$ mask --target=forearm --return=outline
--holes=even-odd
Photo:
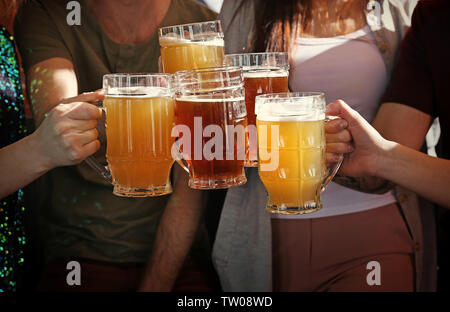
[[[3,198],[7,196],[30,183],[51,169],[49,162],[45,158],[39,142],[36,138],[35,134],[31,134],[23,139],[1,149],[0,150],[0,198]]]
[[[339,175],[338,173],[332,181],[341,185],[357,191],[374,194],[384,194],[390,190],[394,187],[394,183],[379,177],[372,176],[354,177]]]
[[[379,110],[373,123],[373,127],[386,139],[391,141],[398,142],[404,145],[418,150],[423,144],[426,132],[427,132],[431,121],[431,117],[413,108],[397,103],[384,103]],[[355,190],[368,193],[379,194],[385,193],[394,187],[395,184],[381,177],[370,176],[354,177],[341,176],[337,175],[333,181],[337,183]],[[369,171],[372,171],[374,165],[370,164],[370,168],[365,168]]]
[[[445,207],[450,208],[450,160],[435,158],[402,145],[388,141],[382,152],[377,165],[377,176],[391,181],[399,185],[403,186],[432,201]]]
[[[187,179],[183,177],[183,181],[179,181],[177,186],[185,188],[182,194],[175,192],[171,197],[166,207],[160,222],[157,233],[156,240],[151,257],[147,265],[146,272],[140,287],[140,291],[171,291],[193,242],[201,221],[206,199],[206,194],[205,192],[188,189],[187,184]],[[179,185],[185,182],[185,185]]]

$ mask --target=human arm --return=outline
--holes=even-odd
[[[422,146],[433,117],[437,116],[434,103],[435,89],[429,63],[430,56],[429,39],[433,31],[428,28],[433,18],[432,12],[426,8],[431,3],[419,2],[414,12],[411,27],[401,44],[398,61],[392,74],[391,81],[381,102],[382,104],[372,124],[385,139],[397,142],[418,151]],[[345,186],[351,187],[361,191],[372,192],[376,190],[387,190],[394,185],[378,177],[363,177],[359,178],[345,177],[339,177],[334,180]]]
[[[78,83],[72,60],[72,55],[69,50],[63,35],[58,28],[58,24],[51,12],[52,10],[47,8],[47,4],[40,1],[26,1],[21,6],[15,18],[14,30],[15,40],[22,59],[22,64],[26,79],[27,94],[33,114],[34,121],[37,126],[42,122],[45,116],[51,109],[59,104],[63,99],[73,97],[78,94]]]
[[[2,179],[9,179],[2,184],[2,194],[6,195],[29,183],[55,166],[69,164],[61,159],[61,153],[68,155],[72,152],[70,146],[66,140],[68,136],[73,139],[75,124],[64,112],[70,107],[66,106],[55,108],[67,98],[74,98],[77,94],[77,82],[72,63],[68,60],[63,58],[52,58],[35,64],[27,72],[27,91],[33,111],[37,130],[30,136],[1,150],[1,165]],[[56,123],[67,128],[59,134],[55,128]],[[11,178],[7,174],[12,168],[16,168]],[[27,153],[27,148],[36,153]],[[81,156],[90,151],[89,147]],[[75,100],[74,105],[81,103]],[[47,113],[50,118],[45,118]],[[91,135],[95,132],[91,130]]]
[[[55,167],[73,165],[80,162],[85,158],[97,151],[99,147],[98,134],[96,129],[97,119],[101,117],[101,111],[92,104],[103,97],[102,92],[92,92],[68,99],[54,108],[50,112],[35,132],[19,141],[0,149],[0,199],[25,186]]]
[[[197,195],[191,195],[196,192],[187,188],[187,179],[182,171],[174,169],[174,191],[165,209],[158,228],[154,251],[149,260],[147,273],[143,278],[141,290],[170,290],[189,250],[201,216],[201,211],[196,211],[202,207],[192,204],[201,202],[201,196],[205,195],[201,192]],[[77,91],[77,81],[71,61],[61,58],[54,58],[37,64],[30,69],[27,80],[43,81],[38,93],[30,86],[29,94],[32,98],[32,104],[35,111],[37,123],[44,119],[45,113],[62,98]]]
[[[32,108],[36,126],[40,125],[48,112],[56,106],[64,99],[74,97],[78,94],[78,83],[72,62],[64,58],[55,57],[40,62],[31,67],[26,73],[27,83],[27,92]]]
[[[182,171],[174,167],[174,191],[164,211],[157,233],[154,250],[149,260],[147,272],[143,278],[141,290],[145,291],[156,290],[170,290],[189,250],[201,216],[201,211],[197,211],[201,206],[194,206],[194,203],[200,203],[204,194],[198,191],[196,196],[191,193],[197,193],[187,187],[187,179]],[[28,75],[30,80],[43,80],[39,92],[35,93],[31,86],[29,92],[32,96],[32,101],[35,112],[37,123],[44,119],[45,113],[62,98],[77,91],[77,80],[73,68],[72,63],[65,59],[56,58],[39,63],[31,68]],[[39,67],[39,71],[34,70]]]
[[[204,209],[206,205],[207,192],[190,189],[188,186],[188,175],[181,167],[175,164],[173,168],[173,193],[166,206],[157,231],[156,241],[140,286],[138,291],[171,291],[193,242],[201,221]]]
[[[347,144],[351,141],[351,135],[346,129],[348,125],[347,121],[340,118],[328,121],[325,125],[326,141],[326,160],[328,164],[337,163],[341,158],[345,154],[352,152],[353,148],[351,144]],[[363,176],[355,177],[342,174],[342,170],[339,170],[333,179],[334,182],[344,186],[361,192],[365,192],[375,194],[382,194],[387,192],[395,185],[391,182],[375,176]]]
[[[34,106],[38,125],[44,120],[44,116],[48,113],[48,117],[34,133],[0,150],[0,197],[5,196],[26,185],[41,175],[54,167],[77,163],[80,159],[91,153],[97,144],[94,142],[96,138],[95,124],[99,110],[94,106],[81,102],[95,100],[98,95],[87,98],[83,97],[67,101],[66,105],[62,105],[52,110],[64,98],[77,95],[77,91],[65,93],[54,99],[43,92],[49,76],[53,77],[56,81],[65,79],[66,74],[61,74],[57,64],[53,67],[58,71],[53,76],[51,71],[44,71],[38,63],[29,71],[27,67],[28,86],[32,86],[28,90],[33,104],[42,97],[43,107]],[[26,39],[16,43],[28,42],[20,46],[24,62],[31,55],[35,56],[40,53],[28,45],[30,38],[26,36]],[[2,65],[7,64],[16,64],[15,57],[6,57],[1,60]],[[42,34],[35,31],[35,27],[30,27],[32,33],[37,37]],[[18,36],[23,33],[20,28],[15,30]],[[51,95],[55,95],[54,90],[44,90]],[[60,63],[71,63],[65,59],[60,59]],[[33,19],[24,19],[29,23]]]
[[[201,212],[196,212],[197,206],[190,208],[191,203],[199,203],[200,197],[191,194],[192,190],[187,187],[187,178],[183,176],[184,172],[174,169],[174,191],[165,209],[158,228],[154,251],[149,260],[147,273],[143,278],[142,290],[151,290],[155,288],[159,290],[170,290],[190,247],[190,229],[195,226],[196,231]],[[77,81],[71,61],[61,58],[54,58],[37,64],[31,68],[28,75],[30,80],[43,81],[38,93],[30,86],[29,92],[35,112],[37,123],[44,119],[45,113],[62,98],[77,91]],[[179,237],[178,231],[182,234],[184,228],[188,232]]]
[[[386,140],[397,142],[405,146],[418,151],[424,143],[425,137],[431,123],[431,116],[411,107],[396,103],[384,103],[380,108],[372,125]],[[384,193],[394,186],[392,182],[380,176],[366,176],[354,177],[343,175],[340,170],[339,174],[335,177],[334,181],[342,185],[361,191],[372,193]],[[345,137],[345,132],[341,133],[331,125],[326,128],[327,132],[327,140],[329,143],[342,142]],[[337,153],[336,148],[330,145],[327,150]]]
[[[384,147],[385,151],[380,156],[379,164],[377,168],[379,172],[378,176],[403,186],[432,201],[444,207],[450,208],[450,160],[432,157],[403,145],[391,141],[387,141]]]
[[[387,180],[407,188],[430,200],[446,207],[450,208],[450,160],[431,157],[412,148],[389,140],[385,138],[363,118],[355,111],[342,101],[337,101],[327,106],[327,114],[340,117],[348,122],[347,129],[352,139],[354,151],[348,154],[343,163],[340,170],[342,174],[354,177],[372,176]]]

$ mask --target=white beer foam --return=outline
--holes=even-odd
[[[256,71],[253,67],[252,69],[244,67],[243,67],[243,74],[244,78],[269,78],[284,77],[288,77],[288,72],[284,70],[278,69],[279,70],[261,69],[256,69]]]
[[[325,114],[311,113],[306,113],[304,114],[299,115],[283,116],[277,116],[266,114],[259,114],[257,115],[257,119],[261,121],[272,122],[298,122],[313,121],[317,121],[324,120],[325,118]]]
[[[177,37],[170,36],[166,36],[159,39],[160,45],[168,46],[175,45],[192,44],[206,46],[214,46],[223,47],[224,45],[224,41],[223,39],[218,37],[211,39],[205,39],[193,40]]]
[[[110,88],[109,87],[107,97],[119,98],[122,97],[145,98],[167,97],[171,95],[169,89],[165,88],[157,87],[126,87],[128,88],[120,87]]]
[[[255,104],[255,112],[259,120],[266,121],[316,121],[325,119],[325,110],[320,110],[322,109],[307,107],[311,104],[309,99],[305,99],[292,102],[288,101],[284,102],[283,101],[270,103],[261,105]],[[301,107],[303,105],[306,107]]]
[[[199,98],[196,96],[184,96],[180,97],[175,98],[177,101],[192,102],[200,102],[204,103],[209,102],[217,103],[234,102],[245,101],[245,97],[225,98],[217,98],[213,99],[209,98]]]

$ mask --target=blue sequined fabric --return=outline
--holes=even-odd
[[[15,49],[13,38],[4,27],[0,27],[0,149],[19,140],[27,134],[25,123],[24,102],[21,85],[19,66]],[[0,200],[0,292],[11,292],[17,290],[17,286],[18,272],[24,261],[25,234],[24,223],[24,217],[25,211],[23,190],[19,191],[7,197]]]

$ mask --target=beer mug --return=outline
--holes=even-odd
[[[280,93],[256,96],[255,111],[257,117],[259,172],[260,177],[268,193],[268,202],[266,208],[270,213],[291,214],[301,214],[313,212],[323,208],[320,195],[339,169],[341,162],[327,169],[325,158],[325,136],[324,123],[326,122],[325,113],[326,105],[324,93]]]
[[[164,73],[174,73],[178,71],[222,66],[224,54],[224,43],[221,23],[219,20],[206,22],[164,27],[159,29],[159,41],[161,48],[161,57]]]
[[[163,74],[108,74],[103,77],[103,88],[105,95],[102,107],[106,114],[106,127],[107,149],[106,155],[108,166],[100,165],[93,157],[88,157],[87,162],[110,182],[114,185],[113,193],[118,196],[131,197],[143,197],[164,195],[172,192],[170,180],[170,171],[174,161],[171,154],[171,149],[173,142],[171,131],[174,124],[174,103],[171,86],[171,75]]]
[[[224,67],[222,68],[205,69],[190,71],[182,71],[175,73],[174,78],[176,87],[175,96],[175,120],[176,126],[173,135],[178,137],[177,143],[174,147],[174,156],[180,164],[190,174],[189,187],[196,189],[214,189],[227,188],[245,183],[244,163],[246,154],[246,129],[247,123],[242,74],[242,70],[238,67]]]
[[[256,117],[255,112],[255,97],[262,94],[288,92],[289,62],[288,53],[284,52],[270,52],[268,53],[255,53],[233,54],[225,55],[224,64],[228,66],[239,66],[243,68],[246,107],[247,111],[249,142],[249,149],[245,164],[246,167],[258,167],[257,152]]]

